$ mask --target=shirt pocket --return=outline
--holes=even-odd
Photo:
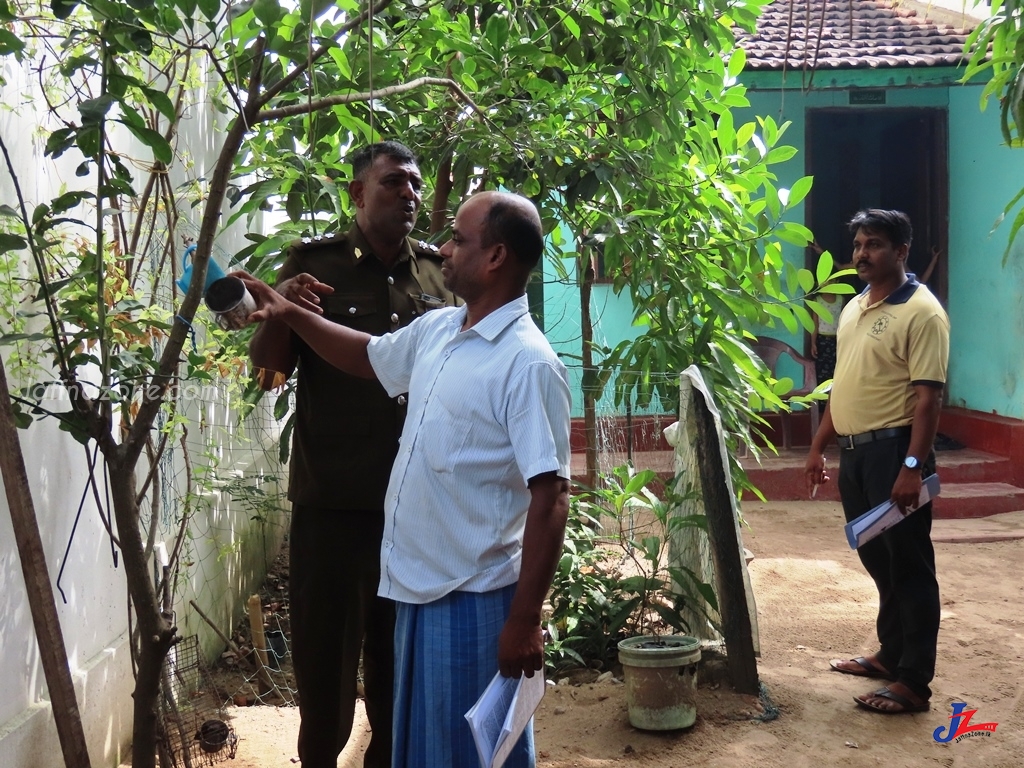
[[[444,299],[424,293],[417,295],[410,294],[410,298],[414,311],[414,316],[420,316],[431,310],[443,308],[447,305]]]
[[[374,294],[335,294],[321,298],[325,316],[334,322],[361,330],[367,325],[373,323],[376,318],[377,310],[377,302]]]
[[[434,395],[428,405],[418,439],[421,443],[427,463],[432,470],[438,473],[453,473],[463,456],[470,429],[469,420],[462,416],[456,416],[445,403],[445,398]]]

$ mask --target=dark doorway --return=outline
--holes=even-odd
[[[907,269],[921,276],[930,262],[932,247],[938,247],[942,252],[928,282],[929,287],[945,305],[947,296],[948,190],[947,144],[947,112],[942,109],[829,109],[807,110],[807,173],[814,176],[814,185],[807,201],[807,224],[821,245],[831,251],[838,264],[850,260],[852,238],[844,225],[858,209],[876,207],[902,210],[910,216],[914,232]],[[811,267],[817,258],[812,252],[808,258]]]

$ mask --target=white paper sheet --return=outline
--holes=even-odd
[[[845,529],[848,541],[852,549],[856,549],[903,520],[905,516],[894,502],[886,501],[846,524]],[[936,473],[923,480],[917,506],[908,509],[907,516],[940,494],[940,483]]]
[[[498,672],[476,702],[465,715],[473,734],[482,768],[500,768],[528,724],[544,695],[545,687],[543,672],[538,670],[532,677],[506,678]]]

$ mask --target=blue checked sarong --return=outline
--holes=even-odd
[[[479,758],[469,725],[464,717],[497,672],[498,637],[507,618],[516,584],[486,593],[453,592],[436,601],[422,605],[397,602],[396,607],[394,729],[392,768],[479,768]],[[510,768],[535,768],[532,720],[504,765]]]

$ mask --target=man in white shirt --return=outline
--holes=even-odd
[[[265,284],[240,273],[260,307],[251,320],[282,319],[326,360],[351,374],[378,378],[389,393],[409,392],[409,410],[386,501],[379,595],[397,600],[395,721],[393,767],[477,766],[477,752],[464,716],[496,671],[508,677],[531,676],[544,665],[540,612],[561,551],[568,506],[570,396],[565,369],[529,315],[525,287],[543,251],[543,232],[537,210],[527,198],[503,192],[483,192],[469,198],[457,212],[450,241],[441,248],[445,286],[466,301],[463,307],[434,310],[395,333],[375,338],[317,317],[318,296],[331,290],[308,275],[301,306],[283,299]],[[505,765],[518,767],[534,765],[532,731],[528,728]]]

